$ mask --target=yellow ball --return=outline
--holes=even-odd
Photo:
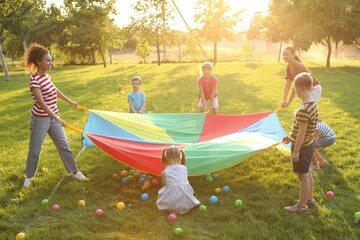
[[[84,207],[86,204],[87,203],[83,200],[79,200],[78,203],[78,204],[80,207]]]
[[[215,191],[217,193],[219,193],[223,190],[220,188],[216,188]]]
[[[16,235],[16,240],[22,240],[26,239],[26,236],[24,232],[21,232]]]
[[[119,202],[119,204],[118,202],[116,206],[118,210],[123,210],[125,208],[125,204],[123,202]]]

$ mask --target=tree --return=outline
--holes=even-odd
[[[328,51],[326,61],[326,66],[330,67],[331,52],[333,42],[336,46],[340,42],[347,44],[353,44],[360,35],[359,21],[360,17],[360,0],[345,0],[341,1],[335,0],[292,1],[284,0],[273,0],[269,7],[269,11],[270,15],[264,20],[264,25],[267,29],[267,35],[269,39],[276,40],[292,41],[295,48],[307,51],[313,43],[327,45]]]
[[[166,44],[167,38],[168,40],[170,36],[169,31],[170,33],[169,21],[173,18],[172,11],[171,7],[166,0],[138,0],[135,5],[133,5],[134,10],[138,13],[132,16],[132,21],[129,27],[135,32],[139,32],[142,37],[147,39],[150,43],[155,42],[156,47],[157,51],[157,55],[158,65],[160,65],[160,44]]]
[[[135,52],[135,54],[143,59],[144,63],[146,63],[146,59],[149,55],[150,57],[151,49],[151,48],[147,40],[143,39],[137,44]]]
[[[201,27],[197,30],[200,37],[204,38],[213,42],[214,42],[214,66],[217,61],[217,43],[223,39],[233,40],[235,37],[234,28],[239,20],[241,12],[239,11],[233,14],[229,11],[232,10],[225,0],[197,0],[196,9],[195,20]]]

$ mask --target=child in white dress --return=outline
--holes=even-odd
[[[159,210],[168,210],[172,212],[183,214],[187,212],[196,206],[200,203],[193,195],[194,193],[193,189],[189,183],[187,176],[187,169],[185,165],[185,156],[184,151],[179,149],[175,146],[171,146],[164,149],[162,153],[162,163],[165,168],[161,174],[162,182],[164,186],[159,190],[157,203],[156,203]]]

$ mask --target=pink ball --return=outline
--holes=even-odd
[[[168,220],[170,221],[174,221],[172,222],[176,221],[177,217],[175,216],[177,215],[172,213],[168,215]]]
[[[334,197],[334,192],[330,191],[329,190],[326,194],[327,197],[332,198]]]
[[[153,179],[151,182],[151,183],[153,186],[157,186],[158,184],[158,180],[157,179]]]
[[[105,212],[101,209],[97,209],[95,212],[96,215],[103,215],[104,213]]]
[[[56,204],[55,204],[53,205],[52,206],[52,210],[56,211],[60,210],[60,206]]]

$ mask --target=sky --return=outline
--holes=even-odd
[[[261,12],[264,17],[267,13],[268,5],[271,0],[227,0],[233,11],[243,10],[242,19],[238,24],[235,29],[238,31],[246,31],[249,27],[254,12]],[[117,0],[115,6],[117,10],[117,14],[118,15],[114,16],[115,22],[119,27],[123,27],[129,24],[131,15],[135,14],[131,7],[131,5],[135,4],[137,0]],[[193,19],[194,11],[196,0],[175,0],[177,6],[191,28],[195,28],[195,24]],[[177,12],[173,13],[175,18],[173,23],[171,25],[173,29],[178,30],[187,31],[186,26]],[[62,0],[45,0],[49,3],[54,3],[58,6],[62,5]],[[168,0],[170,4],[172,4],[172,0]]]

